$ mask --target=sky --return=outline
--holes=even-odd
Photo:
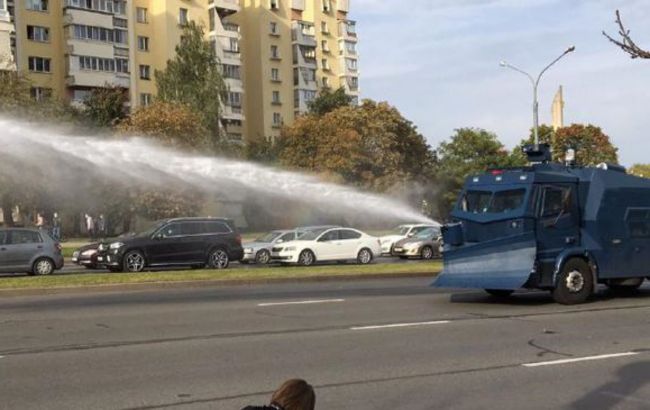
[[[575,45],[577,51],[566,56],[543,75],[539,88],[539,105],[540,123],[550,123],[552,99],[559,86],[563,85],[565,105],[564,116],[565,126],[574,123],[591,123],[601,127],[619,149],[619,159],[622,164],[650,163],[650,132],[650,60],[633,59],[607,40],[600,32],[616,35],[615,10],[620,9],[623,20],[636,44],[650,50],[650,0],[351,0],[351,18],[357,20],[361,97],[388,102],[397,107],[404,116],[413,122],[433,147],[452,136],[456,128],[477,127],[494,132],[508,148],[513,148],[532,128],[532,85],[524,75],[499,66],[502,59],[534,75],[571,45]]]

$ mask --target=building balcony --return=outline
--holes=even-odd
[[[313,24],[297,21],[292,21],[292,43],[300,45],[310,47],[317,47],[317,42],[314,28]]]
[[[69,74],[66,78],[66,85],[69,87],[103,87],[107,84],[109,84],[120,87],[127,88],[130,86],[130,78],[129,74],[120,74],[107,72],[76,70],[70,70]]]
[[[349,12],[349,0],[336,0],[336,10],[340,12],[347,13]]]
[[[223,105],[222,118],[229,121],[243,121],[245,118],[243,112],[242,106],[237,106]]]
[[[355,57],[351,57],[339,57],[339,76],[359,76],[358,61]]]
[[[315,57],[315,53],[315,49],[311,48],[305,48],[294,44],[293,55],[293,62],[294,66],[301,68],[317,69],[317,61]],[[310,53],[314,54],[313,57],[309,55]]]
[[[292,0],[291,4],[291,8],[294,10],[304,11],[305,9],[305,0]]]
[[[236,12],[240,11],[241,7],[239,1],[240,0],[209,0],[209,7],[213,7],[217,9],[217,11],[225,11]]]
[[[358,40],[356,32],[356,21],[350,20],[339,20],[338,27],[339,28],[338,33],[340,38],[344,40],[353,42],[357,42]]]
[[[79,24],[107,28],[112,28],[114,14],[102,13],[91,10],[72,8],[64,8],[63,21],[64,26],[74,24]]]

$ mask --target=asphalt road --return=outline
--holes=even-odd
[[[615,298],[603,290],[588,304],[571,307],[556,305],[546,293],[526,293],[503,302],[479,292],[434,292],[426,279],[392,279],[228,287],[144,292],[2,298],[0,304],[0,409],[238,409],[249,403],[264,403],[282,380],[302,376],[316,387],[318,409],[527,409],[531,408],[610,409],[650,409],[650,288],[646,286],[637,295]]]

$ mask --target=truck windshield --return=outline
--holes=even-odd
[[[461,211],[475,213],[503,213],[512,211],[520,208],[524,200],[526,189],[516,189],[492,192],[493,191],[479,191],[471,190],[466,192],[460,204]]]

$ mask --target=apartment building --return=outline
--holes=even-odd
[[[128,90],[132,110],[150,104],[156,94],[155,71],[164,69],[168,60],[173,58],[185,24],[191,20],[204,26],[207,38],[215,49],[229,90],[223,98],[222,124],[225,135],[232,140],[278,137],[281,124],[289,123],[306,110],[321,88],[328,87],[335,89],[342,86],[353,98],[359,99],[355,22],[347,19],[350,0],[0,0],[0,49],[12,45],[17,68],[32,80],[32,96],[37,99],[58,96],[80,105],[93,88],[110,84]],[[15,27],[14,39],[10,34]]]
[[[249,138],[274,138],[278,136],[282,125],[291,122],[299,115],[307,111],[309,102],[313,100],[321,88],[328,87],[334,89],[341,87],[356,101],[359,95],[358,76],[357,40],[354,21],[348,20],[349,0],[242,0],[242,9],[232,17],[241,27],[242,41],[242,59],[246,89],[245,102]]]
[[[6,0],[0,0],[0,70],[12,70],[16,68],[13,59],[13,53],[11,45],[12,43],[12,38],[14,34],[13,20],[8,10],[9,5]]]

